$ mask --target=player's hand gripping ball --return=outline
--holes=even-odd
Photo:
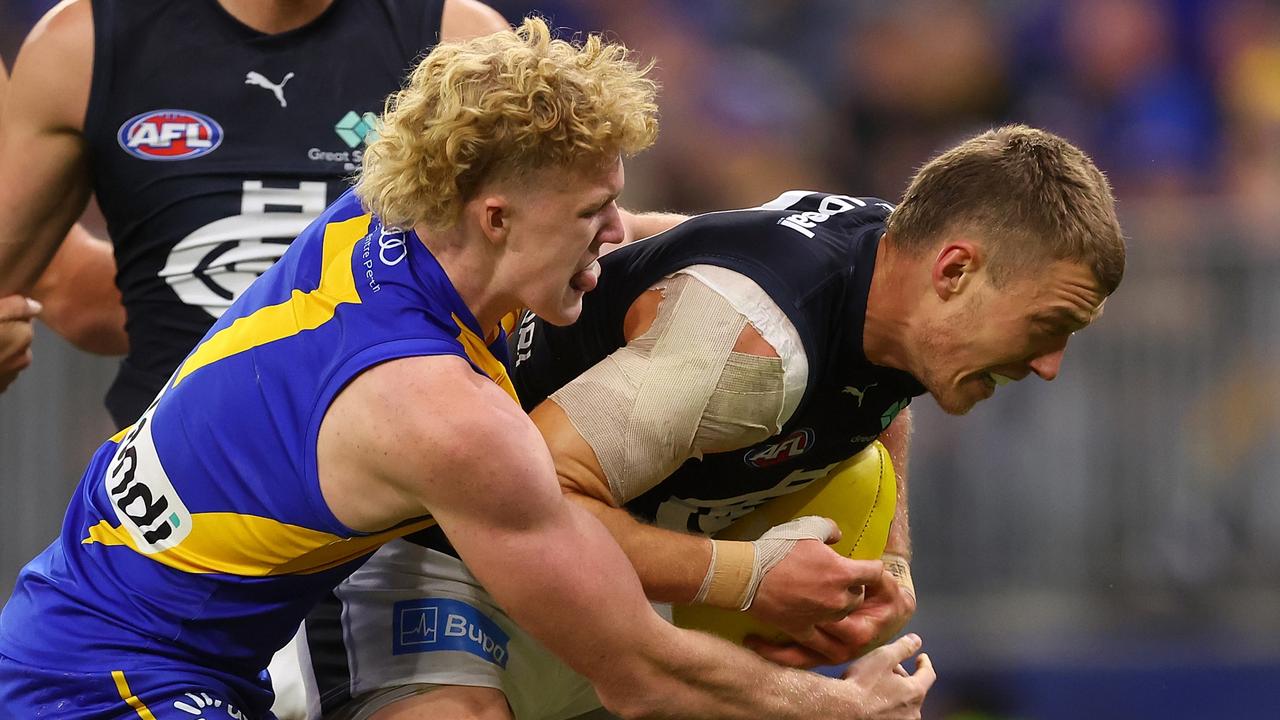
[[[831,548],[849,558],[861,560],[879,559],[884,551],[896,506],[896,477],[888,451],[877,441],[853,457],[841,463],[826,476],[798,491],[769,501],[715,535],[715,539],[753,541],[772,527],[802,516],[814,515],[831,518],[839,526],[842,536]],[[735,611],[704,605],[678,605],[673,610],[673,621],[681,627],[706,631],[740,644],[747,635],[758,635],[770,640],[785,641],[787,636],[779,630],[763,623],[744,611]]]

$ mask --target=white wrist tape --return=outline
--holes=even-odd
[[[711,563],[694,602],[739,610],[747,610],[754,600],[757,591],[766,574],[784,559],[796,544],[804,539],[825,542],[837,532],[837,525],[829,519],[816,516],[804,516],[772,528],[754,542],[713,541]]]

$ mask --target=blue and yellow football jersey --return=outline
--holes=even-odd
[[[254,679],[276,650],[287,642],[310,607],[385,541],[432,524],[427,516],[375,534],[358,533],[340,523],[320,496],[316,446],[320,424],[333,398],[352,378],[371,366],[398,357],[450,354],[460,356],[515,396],[505,368],[505,340],[500,329],[489,341],[433,256],[412,232],[384,227],[348,192],[303,232],[282,258],[235,302],[185,360],[142,417],[98,448],[71,501],[59,539],[24,568],[0,620],[0,655],[34,666],[82,671],[125,671],[173,662],[239,678]]]

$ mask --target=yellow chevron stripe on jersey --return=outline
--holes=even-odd
[[[132,693],[122,671],[112,671],[112,677],[118,692],[122,700],[134,710],[142,720],[156,720],[155,716],[143,702]]]
[[[501,318],[500,325],[505,332],[509,335],[513,334],[518,326],[520,318],[524,311],[522,307],[521,309],[508,313]]]
[[[331,320],[339,303],[361,303],[351,266],[351,251],[355,244],[367,234],[371,216],[366,214],[326,225],[323,238],[321,278],[317,288],[306,294],[295,288],[289,300],[279,304],[265,307],[235,321],[205,341],[187,358],[174,379],[174,386],[195,370],[235,354],[318,327]]]
[[[465,324],[456,314],[451,314],[452,318],[458,327],[460,332],[457,338],[462,345],[469,359],[505,391],[519,404],[519,400],[513,384],[503,363],[495,357],[489,349],[488,344],[472,331]]]
[[[343,537],[258,516],[224,512],[192,514],[190,534],[176,547],[144,555],[170,568],[193,574],[217,573],[249,577],[261,577],[279,575],[310,574],[330,569],[360,557],[389,540],[435,525],[434,519],[426,518],[367,536]],[[82,544],[99,543],[108,546],[124,546],[139,551],[132,537],[122,526],[113,526],[105,519],[90,528]]]

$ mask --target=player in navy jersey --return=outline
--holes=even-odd
[[[585,298],[580,322],[563,328],[529,313],[512,333],[513,377],[522,402],[547,441],[564,491],[599,517],[628,553],[651,600],[743,610],[787,632],[795,643],[752,642],[759,653],[781,664],[804,666],[844,662],[893,637],[914,610],[904,483],[885,562],[896,571],[859,583],[857,564],[824,547],[834,528],[823,518],[801,518],[776,527],[754,543],[707,538],[770,500],[800,490],[879,438],[889,446],[900,472],[905,472],[907,404],[927,391],[947,413],[962,414],[1003,384],[1030,376],[1055,379],[1070,335],[1091,323],[1122,278],[1125,250],[1108,182],[1085,155],[1058,136],[1013,125],[976,136],[931,161],[915,176],[897,208],[882,200],[816,192],[790,192],[759,208],[705,214],[604,256],[598,287]],[[453,717],[563,720],[592,706],[591,690],[510,620],[457,560],[443,534],[429,529],[383,548],[340,588],[351,658],[352,708],[368,707],[428,687],[455,684],[499,688],[504,699]],[[429,603],[442,597],[469,619],[502,629],[510,653],[503,664],[465,652],[391,652],[383,639],[399,627],[393,608],[403,602]]]
[[[283,252],[290,240],[345,190],[367,144],[370,122],[418,56],[435,44],[507,28],[501,15],[476,0],[359,0],[175,2],[171,0],[83,0],[59,5],[31,32],[15,67],[13,107],[0,128],[0,142],[13,149],[0,162],[0,256],[0,289],[28,291],[44,308],[17,294],[0,298],[0,316],[13,319],[0,325],[0,391],[30,360],[30,317],[34,314],[82,350],[125,357],[107,397],[108,410],[119,428],[134,422],[193,345],[239,293]],[[95,191],[113,242],[99,241],[75,224],[37,282],[11,284],[25,264],[44,261],[80,211],[88,191]],[[287,704],[299,690],[286,684],[279,698]],[[367,37],[384,38],[366,49]],[[276,677],[297,684],[290,672]]]
[[[712,637],[673,629],[653,613],[627,560],[599,522],[563,499],[546,446],[519,405],[508,372],[501,318],[523,305],[552,322],[572,323],[598,276],[600,247],[625,235],[615,201],[623,186],[622,158],[648,146],[656,135],[655,87],[620,47],[591,36],[580,45],[551,40],[544,22],[529,18],[519,29],[437,47],[395,96],[365,157],[357,190],[339,197],[218,320],[136,421],[99,447],[69,505],[60,538],[24,568],[0,619],[0,706],[17,717],[267,719],[270,692],[259,668],[288,638],[309,605],[389,538],[438,524],[498,600],[540,640],[593,681],[606,702],[626,717],[654,716],[663,702],[675,702],[688,717],[739,718],[915,717],[934,674],[925,655],[913,677],[898,666],[921,647],[918,637],[906,638],[857,662],[846,680],[819,678],[774,666]],[[440,603],[399,607],[405,626],[392,642],[409,649],[468,637],[470,650],[504,658],[499,631]],[[465,703],[476,694],[447,688],[438,694]]]
[[[107,396],[107,408],[120,428],[135,420],[196,341],[252,280],[280,256],[291,239],[347,188],[372,132],[371,120],[417,58],[438,41],[479,35],[508,27],[499,14],[475,0],[313,0],[306,2],[131,0],[79,0],[57,6],[34,28],[15,64],[10,115],[0,126],[0,141],[7,149],[0,163],[0,292],[28,292],[44,303],[42,319],[80,348],[111,354],[128,353]],[[94,239],[77,228],[52,256],[93,191],[107,221],[111,244]]]

